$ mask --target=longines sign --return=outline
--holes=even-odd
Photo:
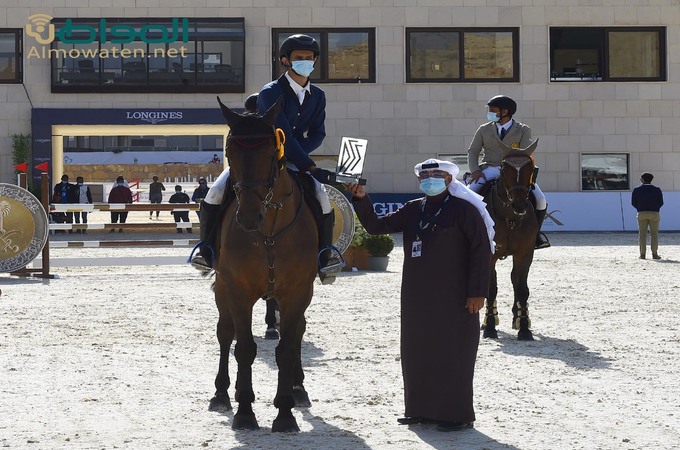
[[[163,111],[127,111],[126,114],[125,119],[130,120],[139,120],[147,122],[154,124],[168,120],[174,120],[172,119],[181,120],[183,117],[183,113],[180,111],[173,111],[169,112]]]

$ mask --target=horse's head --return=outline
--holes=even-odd
[[[266,209],[272,205],[274,186],[282,168],[284,134],[273,126],[281,109],[281,99],[277,100],[268,111],[261,116],[257,114],[238,114],[223,104],[218,97],[219,103],[230,130],[227,140],[225,154],[230,164],[230,175],[236,195],[238,206],[236,221],[246,231],[259,230],[264,224]]]
[[[536,148],[538,139],[525,149],[513,148],[506,145],[499,141],[503,158],[501,166],[500,180],[500,184],[504,189],[508,200],[514,213],[518,215],[525,215],[530,205],[529,197],[534,170],[534,164],[532,154]]]

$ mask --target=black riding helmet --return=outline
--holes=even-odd
[[[513,116],[517,110],[517,105],[515,101],[511,98],[507,96],[502,95],[498,95],[493,97],[487,102],[487,106],[497,107],[501,110],[508,110],[509,116]]]
[[[310,36],[302,34],[296,34],[285,39],[281,45],[279,53],[279,58],[285,57],[289,59],[290,57],[290,53],[295,50],[309,50],[313,51],[315,57],[319,57],[320,49],[318,42]]]
[[[258,93],[255,93],[248,96],[244,103],[244,107],[248,113],[253,113],[257,112]]]

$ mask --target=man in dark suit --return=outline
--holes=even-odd
[[[658,254],[658,232],[660,221],[660,209],[663,205],[663,195],[661,189],[651,184],[654,177],[651,173],[644,172],[641,177],[642,184],[633,190],[631,200],[632,205],[638,211],[637,217],[639,228],[639,239],[640,259],[646,259],[646,241],[647,229],[650,229],[652,257],[657,260],[662,258]]]
[[[332,246],[333,238],[334,212],[322,183],[328,183],[333,172],[317,167],[309,154],[321,146],[325,137],[326,98],[323,90],[312,84],[309,78],[319,57],[320,49],[318,42],[310,36],[297,33],[285,39],[280,48],[279,54],[280,62],[287,70],[281,77],[265,85],[257,96],[257,111],[264,113],[281,97],[281,111],[274,125],[285,133],[285,156],[289,163],[288,167],[292,170],[311,174],[323,215],[319,225],[319,276],[323,284],[331,284],[344,265],[336,249]],[[209,249],[212,244],[209,232],[214,227],[228,182],[229,173],[228,168],[218,177],[201,205],[201,239],[204,243],[199,248],[199,256],[192,258],[192,265],[203,272],[212,269],[211,253]]]

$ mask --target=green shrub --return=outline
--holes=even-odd
[[[390,234],[382,234],[380,235],[368,235],[363,238],[363,245],[370,256],[379,257],[383,257],[388,256],[394,247],[394,240]]]

